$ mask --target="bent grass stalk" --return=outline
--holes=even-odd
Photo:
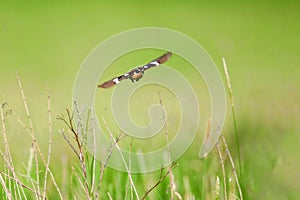
[[[164,124],[165,134],[165,138],[167,146],[168,155],[169,163],[171,163],[171,155],[169,141],[169,135],[168,131],[166,118],[165,113],[163,109],[164,105],[159,91],[157,87],[157,91],[159,99],[159,100],[162,110],[162,115]],[[177,192],[177,186],[176,188],[175,178],[172,169],[172,167],[171,167],[167,170],[169,170],[170,178],[170,184],[171,196],[171,200],[173,200],[175,195],[179,200],[183,200],[182,199],[181,195]]]
[[[112,154],[114,148],[117,142],[119,142],[122,138],[126,136],[125,134],[119,136],[115,139],[116,143],[112,142],[108,151],[108,154],[104,163],[102,166],[99,177],[99,180],[95,194],[95,199],[98,199],[99,195],[99,191],[101,190],[101,186],[103,179],[104,172],[107,166],[109,160]]]
[[[102,118],[104,124],[111,137],[112,140],[120,154],[121,157],[124,165],[128,174],[128,177],[130,181],[130,183],[133,189],[137,199],[139,200],[140,199],[138,195],[137,190],[132,178],[131,173],[129,169],[127,163],[126,165],[126,161],[120,148],[113,135],[104,118]]]

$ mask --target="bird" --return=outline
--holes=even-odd
[[[152,61],[141,67],[138,67],[124,74],[114,78],[110,80],[98,85],[97,87],[102,88],[109,88],[114,86],[115,85],[119,84],[122,80],[126,79],[130,79],[132,82],[133,83],[139,81],[143,76],[145,71],[153,67],[159,66],[159,65],[164,63],[172,56],[172,52],[168,52],[163,55]]]

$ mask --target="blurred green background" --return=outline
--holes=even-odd
[[[197,1],[93,1],[53,1],[49,2],[35,1],[2,1],[0,7],[0,102],[7,102],[16,110],[25,113],[15,74],[18,70],[22,80],[38,135],[47,145],[47,138],[43,132],[47,127],[46,120],[41,126],[38,121],[43,116],[47,117],[47,96],[46,85],[50,88],[53,115],[64,112],[65,107],[71,107],[73,84],[81,64],[90,51],[98,44],[114,34],[133,28],[152,26],[170,28],[186,34],[198,41],[209,53],[222,72],[221,58],[225,56],[231,78],[237,115],[242,162],[245,174],[243,182],[250,197],[257,199],[293,199],[300,198],[300,123],[300,2],[292,0],[286,1],[218,1],[211,2]],[[18,152],[23,150],[19,147],[27,137],[11,124],[13,153],[18,159]],[[230,117],[231,113],[229,109],[224,133],[229,141],[233,141],[233,129]],[[61,136],[57,135],[54,140],[57,152],[67,151],[61,143]],[[54,154],[53,159],[61,160],[60,155]],[[229,142],[234,153],[234,142]]]

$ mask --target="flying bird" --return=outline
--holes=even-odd
[[[145,71],[153,67],[159,66],[159,65],[164,63],[170,58],[172,54],[171,52],[168,52],[156,59],[141,67],[138,67],[128,72],[123,75],[116,77],[110,80],[98,85],[98,87],[103,88],[109,88],[115,85],[121,83],[119,82],[125,79],[129,79],[133,82],[135,82],[139,80],[143,77]]]

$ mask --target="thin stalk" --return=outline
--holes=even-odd
[[[5,122],[3,110],[4,105],[8,105],[6,104],[2,104],[0,107],[1,120],[2,126],[3,142],[5,149],[5,151],[2,156],[6,162],[4,162],[5,170],[7,167],[8,174],[10,170],[11,172],[11,173],[16,179],[17,177],[17,176],[14,169],[14,166],[9,148],[9,146],[7,138]],[[18,184],[16,184],[16,188],[15,193],[18,192],[19,197],[21,197],[21,191],[24,196],[24,191],[21,186],[21,189]],[[12,189],[11,185],[11,181],[9,181],[9,185],[10,189]],[[6,181],[6,177],[4,177],[5,179]],[[10,111],[12,110],[10,109],[9,109]],[[15,196],[17,196],[16,194]]]
[[[34,146],[36,150],[35,152],[37,152],[41,158],[44,165],[47,166],[46,161],[40,149],[35,137],[34,132],[32,132],[33,126],[31,124],[31,128],[29,130],[23,122],[13,110],[13,109],[9,107],[12,114],[16,119],[19,124],[27,131],[31,138]],[[63,199],[62,195],[58,186],[56,182],[53,174],[51,170],[49,168],[47,169],[50,175],[52,181],[60,197],[60,199]],[[24,93],[23,89],[21,89],[22,87],[20,79],[17,73],[17,77],[19,84],[19,85],[21,92],[23,100],[24,101],[25,94]],[[29,111],[27,104],[27,103],[24,103],[27,115],[28,115]],[[28,172],[30,170],[27,170],[27,174]],[[34,152],[30,154],[34,154]],[[26,102],[26,98],[25,101]]]
[[[15,178],[3,173],[4,172],[0,172],[1,174],[12,180],[22,187],[29,190],[30,191],[36,194],[37,196],[42,197],[43,197],[43,195],[39,193],[36,192],[36,190],[31,188],[24,184],[18,179]]]
[[[171,154],[169,142],[169,135],[167,126],[167,122],[164,110],[163,109],[164,105],[159,91],[157,87],[157,91],[159,99],[160,104],[162,108],[162,113],[164,125],[165,133],[166,145],[167,143],[168,159],[169,163],[171,163]],[[173,173],[172,168],[167,169],[171,171],[169,171],[170,177],[170,182],[171,200],[173,200],[175,195],[177,198],[181,200],[182,199],[181,195],[177,192],[177,188],[175,182],[175,178]]]
[[[0,176],[0,180],[2,187],[3,188],[7,199],[11,200],[12,198],[11,194],[7,187],[6,186],[4,179],[3,180],[1,173]]]
[[[52,126],[51,109],[51,101],[50,96],[49,89],[47,86],[48,96],[47,100],[48,110],[48,123],[49,135],[48,152],[47,162],[45,168],[46,166],[46,169],[44,179],[44,184],[43,195],[43,199],[46,199],[46,197],[47,183],[48,171],[47,169],[49,168],[51,155],[52,143]]]
[[[29,123],[30,127],[30,130],[33,137],[32,139],[32,143],[30,151],[28,163],[27,168],[27,176],[30,177],[30,172],[32,168],[33,158],[36,151],[34,150],[35,146],[35,135],[34,131],[33,124],[30,114],[29,109],[25,95],[20,78],[18,72],[16,72],[17,82],[18,80],[19,87],[21,94],[24,106]]]
[[[93,142],[93,153],[92,160],[93,158],[92,165],[92,179],[91,190],[93,194],[96,192],[94,192],[96,185],[95,181],[96,173],[96,138],[95,121],[94,112],[93,108],[91,108],[92,110],[91,114],[92,125]]]
[[[225,200],[229,199],[227,197],[227,193],[226,178],[226,174],[225,170],[224,161],[222,154],[220,142],[220,139],[217,143],[217,147],[221,163],[223,177],[224,191],[224,198]]]
[[[111,131],[106,122],[104,118],[102,118],[103,121],[105,126],[108,131],[110,135],[112,140],[120,154],[121,157],[124,165],[128,174],[129,179],[135,193],[136,197],[138,200],[140,199],[138,195],[137,190],[134,183],[129,169],[127,164],[120,147],[119,146]]]
[[[146,192],[142,198],[142,200],[143,200],[148,196],[150,192],[154,189],[161,183],[162,183],[165,178],[169,175],[172,170],[169,169],[173,169],[171,168],[176,167],[177,164],[176,163],[172,163],[172,164],[164,175],[163,174],[163,168],[161,168],[160,177],[158,181],[149,189]]]
[[[242,177],[241,159],[240,152],[240,148],[238,136],[237,122],[235,110],[234,105],[234,101],[232,89],[229,75],[227,66],[225,60],[224,56],[222,59],[224,70],[227,82],[227,86],[229,95],[230,102],[232,114],[234,127],[235,138],[237,151],[238,160],[238,164],[239,172],[240,177]]]
[[[236,171],[235,165],[229,150],[225,137],[222,135],[221,134],[221,138],[225,147],[226,151],[227,154],[231,163],[232,167],[236,182],[240,196],[240,200],[244,200],[243,199],[242,191],[240,186],[238,177]]]

